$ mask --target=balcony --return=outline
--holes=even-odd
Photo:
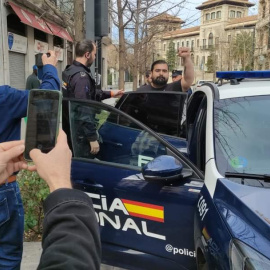
[[[204,45],[199,47],[201,48],[199,49],[204,50],[211,50],[215,49],[215,46],[213,45]]]

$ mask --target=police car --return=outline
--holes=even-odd
[[[92,199],[100,228],[103,252],[102,263],[129,269],[270,269],[270,189],[269,160],[270,142],[269,138],[270,122],[269,112],[270,98],[270,72],[218,72],[219,84],[207,83],[193,93],[187,104],[187,97],[186,93],[166,92],[128,92],[118,102],[116,108],[98,102],[77,100],[63,100],[63,128],[67,132],[70,146],[73,152],[72,169],[72,178],[74,187],[87,193]],[[100,152],[95,156],[85,156],[78,133],[94,121],[99,134]],[[77,112],[82,109],[85,113],[84,125],[76,119]]]

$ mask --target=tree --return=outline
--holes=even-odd
[[[84,24],[85,26],[84,11],[84,0],[74,0],[74,18],[77,18],[74,20],[75,36],[75,42],[77,42],[85,38],[85,31]]]
[[[133,90],[137,90],[137,77],[142,75],[149,66],[152,59],[152,54],[155,36],[159,33],[164,32],[164,27],[160,28],[157,24],[153,25],[150,33],[148,26],[149,19],[159,14],[165,13],[169,10],[174,12],[174,16],[179,13],[180,8],[184,1],[173,4],[168,0],[112,0],[111,14],[114,25],[118,28],[119,50],[119,88],[124,87],[124,68],[128,63],[133,76]],[[127,56],[127,51],[133,51],[133,57],[131,62]]]
[[[175,45],[173,41],[171,40],[169,44],[168,49],[166,55],[167,60],[169,68],[169,70],[173,70],[175,68],[176,58],[176,54]]]
[[[233,57],[234,57],[236,61],[241,61],[242,69],[243,70],[251,70],[252,66],[253,58],[253,37],[251,33],[245,31],[241,31],[241,33],[236,35],[237,36],[233,39],[232,46],[233,50],[232,51]]]

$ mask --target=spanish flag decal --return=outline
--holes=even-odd
[[[151,220],[164,223],[164,207],[162,206],[155,205],[151,204],[143,203],[136,201],[121,199],[125,207],[131,216],[133,216]]]
[[[207,230],[205,226],[202,231],[202,233],[204,236],[207,242],[211,237],[209,235]]]

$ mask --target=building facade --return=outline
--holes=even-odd
[[[255,36],[255,27],[257,20],[257,16],[248,16],[248,8],[254,5],[246,0],[236,0],[232,1],[218,0],[208,0],[196,8],[201,11],[201,22],[200,26],[170,31],[164,34],[159,40],[156,53],[158,53],[162,58],[166,59],[167,48],[170,42],[174,42],[176,51],[180,47],[189,47],[191,50],[192,58],[195,68],[195,80],[206,79],[211,80],[215,79],[215,71],[222,70],[241,70],[244,66],[251,69],[253,64],[235,58],[233,44],[235,39],[245,32],[254,38]],[[247,53],[254,55],[255,46],[253,42]],[[178,59],[175,66],[176,69],[183,69],[183,64]]]
[[[255,58],[255,68],[259,70],[269,70],[270,68],[270,1],[268,0],[260,0],[259,3],[258,17],[258,21],[256,25],[256,33],[257,33],[256,37]]]
[[[26,78],[33,72],[32,67],[35,63],[35,55],[38,53],[44,53],[50,50],[55,50],[58,55],[58,65],[57,67],[60,80],[62,71],[71,60],[72,56],[72,39],[68,32],[61,26],[65,24],[62,19],[52,14],[49,9],[45,10],[42,5],[42,1],[33,2],[28,0],[24,1],[19,0],[15,1],[8,1],[0,0],[0,75],[0,85],[7,84],[19,89],[25,89]]]

